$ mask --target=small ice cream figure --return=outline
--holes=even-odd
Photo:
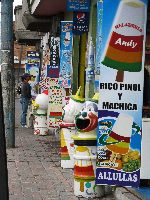
[[[121,0],[114,20],[108,41],[106,44],[103,57],[102,64],[108,67],[118,70],[118,73],[116,79],[119,83],[123,81],[124,71],[133,72],[137,72],[141,71],[142,67],[143,42],[144,36],[145,18],[146,8],[146,4],[140,0]]]
[[[46,91],[43,91],[43,93],[37,95],[37,96],[33,105],[34,106],[34,110],[36,111],[34,114],[34,134],[37,135],[46,135],[48,134],[47,121],[47,116],[48,100],[48,90],[44,90]]]
[[[133,118],[133,117],[121,113],[118,117],[107,140],[106,139],[107,144],[108,145],[106,145],[109,150],[116,154],[120,154],[123,155],[128,153],[130,146],[130,140],[132,132]]]
[[[35,111],[36,109],[37,114],[46,114],[47,113],[48,105],[48,90],[44,90],[41,94],[38,94],[35,100],[34,105],[33,104]]]

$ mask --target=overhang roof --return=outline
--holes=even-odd
[[[66,10],[66,0],[34,0],[34,4],[33,2],[31,9],[31,13],[38,16],[50,16],[55,15],[59,13],[65,12]]]

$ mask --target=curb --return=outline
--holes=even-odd
[[[115,199],[118,200],[147,200],[144,198],[136,191],[134,189],[122,187],[117,187],[114,193]]]

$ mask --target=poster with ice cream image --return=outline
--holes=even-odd
[[[31,88],[31,94],[33,98],[37,96],[38,92],[37,88],[36,87],[36,86],[39,81],[39,64],[26,64],[26,73],[29,73],[31,76],[31,78],[29,82],[31,86],[32,90]]]
[[[72,68],[72,56],[73,40],[73,36],[72,32],[73,26],[73,22],[71,21],[61,21],[61,29],[60,46],[60,66],[59,79],[59,83],[61,87],[67,88],[71,88],[71,84]]]
[[[121,0],[119,3],[111,28],[112,29],[108,32],[110,33],[107,39],[103,53],[102,64],[106,66],[117,70],[117,74],[116,79],[117,81],[122,82],[124,77],[124,72],[137,72],[141,71],[142,67],[142,63],[143,43],[144,33],[145,19],[145,15],[146,7],[144,2],[140,0]]]
[[[147,7],[148,0],[117,0],[113,1],[109,0],[105,0],[103,4],[102,41],[101,50],[102,53],[100,59],[100,77],[99,90],[100,94],[99,105],[99,115],[97,139],[97,159],[96,180],[96,184],[105,185],[105,184],[112,185],[135,187],[139,187],[140,177],[141,153],[142,125],[142,106],[143,100],[144,60],[145,38]]]
[[[36,86],[39,81],[39,72],[40,62],[39,53],[35,51],[27,51],[27,59],[26,68],[25,70],[27,74],[28,72],[31,76],[31,79],[29,83],[30,83],[32,89],[31,90],[31,94],[33,98],[35,98],[38,92],[37,88]]]

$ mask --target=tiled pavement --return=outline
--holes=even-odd
[[[19,99],[16,99],[16,148],[11,149],[7,149],[7,162],[8,170],[9,188],[10,200],[68,200],[72,200],[85,199],[83,198],[78,198],[74,196],[73,187],[73,171],[70,169],[62,169],[60,166],[60,155],[59,153],[60,143],[53,133],[48,136],[37,136],[33,134],[33,128],[22,128],[19,124],[20,107],[19,103]],[[110,200],[115,199],[112,197],[100,198],[103,200]]]

